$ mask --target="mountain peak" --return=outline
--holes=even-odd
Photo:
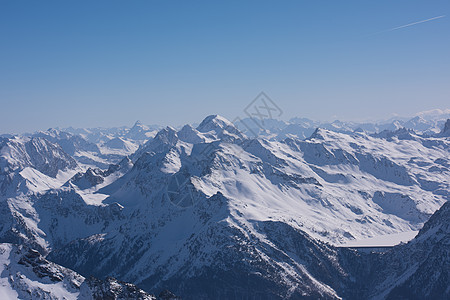
[[[440,134],[442,136],[446,137],[450,137],[450,119],[447,119],[446,123],[445,123],[443,128]]]
[[[51,127],[47,129],[47,132],[52,133],[58,133],[61,131],[55,128]]]
[[[62,131],[56,128],[50,128],[45,131],[39,131],[34,134],[36,136],[48,138],[48,137],[55,138],[65,138],[65,139],[69,138],[74,135],[70,133]]]
[[[205,133],[214,132],[217,138],[229,141],[233,141],[241,139],[245,137],[234,124],[225,118],[219,115],[211,115],[206,117],[197,128],[198,132]]]
[[[431,232],[431,234],[436,234],[436,230],[432,230],[433,228],[436,229],[439,227],[443,227],[443,230],[444,228],[446,232],[449,232],[449,228],[450,212],[450,202],[447,201],[442,205],[440,209],[436,211],[424,225],[420,231],[419,230],[418,236],[422,236],[426,235],[427,232]]]
[[[232,128],[236,129],[236,127],[229,121],[225,118],[219,115],[210,115],[205,118],[200,124],[197,128],[198,131],[203,132],[207,132],[213,130],[217,132],[217,128],[222,130],[230,128]]]
[[[130,130],[129,132],[136,132],[147,131],[150,129],[140,121],[138,119]]]
[[[315,130],[308,139],[324,139],[327,132],[327,130],[323,128],[317,127]]]
[[[157,133],[154,139],[155,141],[159,141],[165,144],[175,145],[177,140],[178,140],[177,132],[173,127],[169,126],[168,126],[164,128]]]
[[[200,143],[205,141],[205,138],[199,133],[200,132],[191,126],[192,125],[187,124],[177,133],[180,140],[191,143],[195,144],[196,143]]]
[[[143,123],[139,120],[138,120],[134,123],[133,127],[142,127],[143,125]]]
[[[150,133],[150,129],[148,126],[144,125],[138,120],[139,121],[136,121],[132,128],[131,127],[125,135],[126,138],[134,140],[143,141],[148,140],[151,135],[148,133]]]

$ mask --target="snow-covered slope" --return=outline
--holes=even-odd
[[[450,264],[448,252],[450,248],[449,239],[450,203],[447,202],[440,210],[433,215],[415,239],[408,244],[395,247],[387,253],[382,254],[376,253],[366,254],[343,248],[335,248],[313,240],[301,232],[293,231],[289,226],[268,222],[258,225],[265,233],[266,244],[260,245],[254,242],[246,245],[239,232],[228,232],[225,236],[234,236],[233,244],[223,248],[217,261],[210,262],[210,267],[202,275],[192,278],[183,273],[177,274],[176,285],[185,292],[185,299],[220,298],[236,299],[248,296],[264,299],[285,298],[305,298],[336,299],[340,297],[347,299],[448,299],[450,294],[448,289]],[[93,278],[86,279],[81,275],[46,260],[37,252],[26,247],[0,243],[0,296],[4,299],[45,299],[52,297],[59,299],[106,299],[156,299],[132,285],[108,278],[104,281]],[[298,261],[297,268],[282,277],[272,277],[268,274],[283,275],[287,265],[282,263],[288,254]],[[263,256],[255,260],[251,259],[260,256],[261,245],[263,250],[273,249],[270,257]],[[211,229],[208,238],[224,234]],[[278,261],[278,267],[268,266],[267,261]],[[223,271],[223,266],[232,262],[227,271]],[[160,299],[170,299],[163,296],[171,293],[166,292],[161,294]],[[300,285],[303,289],[300,293],[296,291]],[[297,277],[299,282],[292,281]]]
[[[164,128],[120,164],[106,171],[98,169],[71,170],[79,173],[63,182],[51,180],[41,175],[46,169],[30,162],[15,167],[12,177],[5,177],[3,181],[11,195],[0,199],[1,228],[0,241],[24,243],[49,254],[49,259],[75,270],[84,276],[94,275],[101,278],[113,276],[138,285],[148,291],[158,291],[169,288],[186,298],[241,298],[252,294],[262,298],[356,298],[369,295],[368,291],[357,292],[360,282],[354,280],[354,276],[362,276],[370,281],[372,297],[391,292],[381,277],[377,279],[353,269],[375,258],[332,246],[357,240],[418,230],[439,207],[449,199],[450,181],[449,138],[441,135],[426,136],[404,129],[372,135],[361,132],[344,133],[323,129],[316,129],[309,138],[303,140],[291,136],[280,141],[248,137],[222,116],[208,116],[197,128],[186,126],[178,131],[171,127]],[[18,176],[27,176],[29,182],[46,184],[34,189],[27,185],[21,191],[16,189],[24,179]],[[345,126],[335,122],[333,126]]]
[[[59,171],[77,167],[75,160],[71,156],[64,152],[60,145],[54,144],[43,138],[12,137],[14,138],[2,138],[0,141],[0,174],[5,174],[20,170],[26,167],[32,167],[44,174],[52,177],[56,177]]]
[[[96,144],[88,141],[80,135],[73,134],[55,129],[48,129],[50,130],[37,132],[32,135],[34,137],[40,137],[60,146],[65,152],[73,157],[81,167],[86,168],[95,167],[104,169],[108,168],[110,164],[117,164],[124,156],[132,154],[138,147],[138,142],[130,141],[120,137],[117,137],[109,139],[105,142]]]
[[[204,228],[201,235],[191,237],[177,255],[151,272],[138,273],[139,284],[145,288],[172,287],[186,299],[239,299],[250,297],[261,299],[431,299],[446,299],[450,296],[449,283],[450,258],[449,201],[433,215],[416,237],[408,244],[397,246],[384,253],[373,252],[367,253],[345,248],[337,248],[318,241],[282,222],[250,222],[242,226],[228,222],[219,222],[209,219],[208,213],[222,206],[223,200],[219,193],[212,200],[206,211],[199,211],[203,216],[203,226],[197,223],[197,228]],[[137,239],[133,245],[134,251],[126,254],[129,264],[142,256],[151,263],[157,264],[176,243],[184,228],[176,227],[172,233],[164,230],[164,235],[147,244],[145,240]],[[97,241],[79,241],[70,245],[71,253],[79,253],[70,258],[73,264],[83,272],[84,260],[94,261],[95,253],[107,254],[114,243],[113,238],[107,238],[98,244]],[[146,250],[160,246],[160,254],[152,260],[146,255]],[[110,257],[106,256],[106,264],[110,267],[113,262]],[[180,264],[183,266],[172,274],[172,268]],[[50,256],[55,259],[69,249]],[[120,270],[127,270],[125,263],[120,263]],[[120,251],[127,249],[122,243]],[[149,284],[157,281],[156,285]],[[79,265],[77,259],[82,260]]]
[[[399,140],[388,141],[363,134],[347,135],[320,129],[307,141],[288,139],[282,142],[273,142],[257,139],[250,140],[237,137],[232,143],[220,141],[193,144],[180,140],[176,131],[167,129],[160,132],[154,140],[147,144],[134,156],[139,158],[134,169],[125,176],[122,188],[110,197],[125,206],[131,201],[136,204],[166,196],[173,202],[177,184],[186,181],[188,186],[202,197],[209,197],[221,191],[233,207],[250,219],[267,220],[268,216],[281,221],[292,220],[292,225],[299,227],[316,237],[335,243],[352,239],[419,229],[425,220],[448,198],[449,182],[449,170],[444,168],[448,155],[448,141],[439,139]]]
[[[158,130],[162,127],[158,125],[144,125],[138,120],[131,128],[126,126],[120,127],[104,128],[100,127],[94,128],[72,128],[72,127],[61,129],[64,131],[77,135],[79,135],[88,141],[95,144],[100,145],[105,143],[112,139],[119,137],[128,140],[141,144],[150,139],[154,137]]]
[[[393,135],[388,139],[369,136],[363,133],[345,134],[319,129],[307,140],[289,139],[280,142],[261,139],[248,139],[220,117],[210,116],[188,135],[183,134],[183,141],[174,128],[167,128],[159,132],[153,140],[144,145],[133,157],[134,167],[117,181],[103,189],[111,195],[102,202],[109,205],[120,203],[124,222],[111,225],[101,238],[97,235],[77,240],[52,252],[51,258],[84,274],[90,272],[98,276],[109,274],[140,285],[150,290],[168,287],[183,295],[191,293],[199,297],[227,297],[229,290],[217,283],[210,282],[208,278],[220,278],[232,286],[244,281],[251,273],[259,284],[250,289],[252,293],[261,293],[270,297],[298,297],[302,295],[329,298],[337,297],[342,291],[331,287],[319,272],[310,273],[316,266],[312,257],[322,256],[330,260],[330,277],[343,277],[335,280],[349,280],[332,261],[335,254],[316,238],[336,245],[353,240],[420,229],[423,224],[448,198],[450,172],[448,168],[449,142],[446,138],[429,138],[399,139]],[[196,283],[202,286],[213,286],[212,291],[201,291],[190,287]],[[300,255],[299,244],[305,249],[317,248],[317,252]],[[92,268],[92,262],[99,260],[103,262]],[[295,241],[286,240],[296,236]],[[205,132],[209,140],[205,142]]]
[[[368,291],[367,298],[374,299],[450,299],[450,202],[446,202],[430,219],[419,232],[415,239],[406,244],[397,246],[386,253],[371,253],[355,260],[358,264],[351,266],[350,272],[354,272],[359,269],[358,276],[361,283],[365,285]]]
[[[60,266],[48,261],[36,251],[23,246],[17,246],[12,244],[0,243],[0,299],[4,300],[23,299],[87,299],[137,299],[148,300],[157,298],[147,293],[133,285],[128,283],[120,282],[113,278],[108,278],[105,280],[101,280],[93,278],[86,278],[69,269]]]
[[[98,147],[93,143],[87,141],[78,135],[74,135],[70,133],[57,130],[52,128],[45,131],[40,131],[33,134],[33,137],[39,137],[44,138],[54,143],[59,144],[64,151],[68,154],[74,156],[77,152],[81,151],[85,151],[99,153],[100,151]]]
[[[28,245],[46,254],[52,245],[62,245],[76,238],[84,237],[97,232],[108,222],[112,221],[120,210],[119,205],[112,205],[88,206],[80,194],[76,193],[72,188],[61,188],[64,183],[80,170],[74,159],[62,150],[58,144],[54,144],[43,138],[14,138],[1,140],[0,163],[1,167],[0,180],[0,241]]]
[[[147,126],[143,125],[140,121],[137,121],[124,136],[124,138],[125,138],[136,141],[141,143],[146,141],[154,137],[156,133],[155,129],[159,127],[160,126]]]
[[[85,169],[90,168],[96,168],[107,169],[110,164],[116,164],[121,161],[124,157],[130,155],[136,151],[141,144],[151,139],[156,135],[158,126],[146,126],[138,121],[130,128],[123,127],[113,128],[100,128],[80,129],[68,128],[61,130],[51,128],[46,131],[39,131],[29,136],[44,138],[52,143],[60,145],[63,150],[74,158],[80,166]]]
[[[129,155],[133,153],[138,149],[138,145],[130,141],[123,138],[117,137],[115,138],[114,138],[102,145],[102,152],[105,153],[115,153],[125,155]]]

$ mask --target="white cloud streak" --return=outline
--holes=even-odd
[[[445,15],[441,15],[443,16],[439,16],[428,19],[415,22],[400,26],[383,31],[381,32],[388,32],[404,28],[419,24],[427,22],[438,19],[445,17]]]

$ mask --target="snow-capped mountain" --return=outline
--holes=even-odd
[[[413,254],[404,266],[372,278],[363,268],[375,269],[390,257],[392,263],[401,256],[368,255],[335,246],[349,241],[421,229],[430,216],[449,199],[450,182],[449,139],[444,134],[422,135],[406,128],[369,135],[363,131],[338,132],[325,129],[315,129],[307,139],[301,139],[291,135],[283,140],[252,137],[245,134],[223,117],[214,115],[204,119],[197,128],[187,125],[180,130],[169,127],[163,129],[118,164],[105,169],[81,168],[60,146],[42,138],[15,139],[21,145],[36,139],[47,146],[40,148],[45,159],[25,160],[26,155],[11,155],[12,140],[2,140],[2,163],[2,186],[7,192],[0,199],[0,213],[1,217],[0,242],[24,244],[48,254],[48,259],[78,272],[86,277],[93,275],[99,278],[110,276],[135,284],[147,291],[161,291],[168,288],[186,299],[241,298],[252,295],[263,299],[304,297],[334,299],[341,297],[353,299],[391,295],[404,281],[388,281],[403,272],[413,273],[412,265],[426,257]],[[56,169],[51,171],[37,161],[55,162]],[[48,183],[34,188],[20,182]],[[362,288],[363,282],[355,279],[359,277],[367,279],[367,288]]]
[[[187,299],[238,299],[250,297],[261,299],[343,299],[446,299],[450,296],[449,285],[450,256],[449,201],[429,219],[416,238],[407,244],[397,246],[386,252],[359,252],[353,249],[337,248],[313,239],[303,232],[281,222],[266,221],[262,222],[251,222],[242,227],[223,222],[214,222],[203,212],[205,224],[210,224],[203,234],[192,238],[178,254],[169,261],[169,265],[163,265],[140,285],[145,285],[162,279],[164,286],[172,286]],[[81,260],[92,259],[91,255],[97,252],[103,252],[115,242],[110,240],[93,247],[79,242],[70,245],[72,253],[82,253]],[[164,232],[167,236],[155,240],[159,245],[163,240],[165,247],[161,251],[159,258],[177,244],[173,236],[179,236],[181,228],[174,228],[174,233]],[[134,245],[135,250],[150,249],[156,246],[139,240]],[[176,273],[163,274],[174,265],[180,264],[179,259],[183,265]],[[219,193],[213,200],[216,206],[221,206],[221,197]],[[142,254],[131,252],[135,254],[127,261],[133,261]],[[158,264],[158,260],[149,260]],[[80,255],[70,258],[75,260]],[[185,252],[190,253],[187,258]],[[112,264],[108,258],[107,263]]]
[[[65,152],[73,157],[82,168],[96,168],[107,169],[110,164],[115,164],[121,161],[124,156],[130,155],[138,149],[140,140],[130,140],[124,137],[112,137],[105,142],[99,143],[96,144],[88,141],[80,135],[73,134],[68,132],[62,131],[55,129],[50,129],[46,131],[40,131],[33,134],[30,136],[43,138],[55,144],[58,144]]]
[[[104,169],[108,168],[110,164],[116,164],[125,156],[133,154],[143,143],[154,138],[160,126],[154,125],[147,126],[138,121],[130,128],[125,127],[107,128],[99,128],[77,129],[70,127],[60,131],[53,129],[46,132],[40,132],[33,134],[35,135],[46,137],[50,140],[61,145],[65,151],[72,155],[81,165],[87,168],[92,167]],[[68,151],[64,147],[68,142],[65,136],[69,136],[70,143]],[[53,138],[55,132],[59,133],[57,138]],[[76,139],[76,144],[74,148],[72,144],[74,139]]]
[[[388,120],[373,122],[349,122],[336,120],[332,122],[323,122],[315,121],[305,118],[293,118],[288,121],[274,120],[270,119],[260,120],[256,123],[254,119],[246,118],[236,122],[236,126],[249,137],[264,137],[271,140],[282,140],[289,137],[304,139],[309,137],[313,133],[316,128],[320,128],[342,133],[363,132],[370,134],[375,134],[384,131],[395,131],[404,128],[408,129],[420,134],[433,135],[439,132],[443,126],[446,120],[450,118],[450,109],[442,110],[437,109],[430,111],[422,112],[417,114],[412,118],[392,118]]]
[[[90,142],[99,145],[103,144],[114,138],[120,138],[137,143],[138,145],[143,143],[148,140],[154,137],[158,130],[162,128],[161,126],[157,125],[143,125],[140,121],[136,121],[134,125],[130,128],[125,126],[121,127],[104,128],[100,127],[96,128],[75,128],[71,127],[60,129],[63,131],[78,135]]]
[[[79,223],[97,226],[93,233],[102,228],[101,223],[114,219],[116,206],[88,206],[83,198],[72,189],[62,188],[63,184],[78,172],[82,170],[71,156],[64,152],[60,146],[40,137],[24,138],[15,137],[10,139],[2,139],[0,146],[0,164],[1,168],[0,183],[0,240],[20,244],[28,245],[44,253],[48,252],[49,243],[64,244],[76,238],[83,237],[90,231],[84,225],[80,226],[80,231],[76,231],[70,226]],[[108,175],[114,173],[114,167],[110,168]],[[67,226],[61,226],[61,222],[67,222]],[[87,212],[91,209],[97,210],[97,212]]]
[[[119,158],[110,157],[106,157],[101,153],[100,149],[96,144],[86,141],[83,137],[55,129],[49,129],[46,131],[40,131],[33,134],[30,136],[43,138],[55,144],[58,144],[66,153],[70,155],[82,166],[86,166],[107,167],[109,163],[116,162]]]
[[[27,167],[31,167],[44,174],[51,177],[56,177],[59,171],[76,168],[77,162],[58,145],[54,144],[43,138],[28,138],[14,137],[12,138],[2,138],[0,141],[0,170],[2,175],[17,171],[20,171]]]
[[[127,140],[123,138],[117,137],[110,140],[104,144],[102,145],[110,151],[114,152],[114,151],[118,153],[118,154],[122,154],[129,155],[133,153],[137,150],[138,146],[134,143],[128,140]],[[103,152],[105,152],[104,148],[103,150]]]
[[[448,119],[445,124],[442,130],[438,135],[438,136],[443,137],[450,137],[450,119]]]
[[[366,270],[366,274],[369,280],[365,280],[367,277],[361,276],[363,278],[362,282],[368,283],[372,281],[374,287],[370,293],[371,298],[378,299],[382,298],[391,299],[450,299],[450,202],[446,202],[428,221],[413,240],[407,244],[394,247],[393,249],[386,253],[382,254],[372,254],[369,259],[371,271]]]
[[[96,144],[101,144],[106,142],[115,137],[121,137],[125,135],[129,129],[125,126],[118,127],[104,128],[100,127],[96,128],[76,128],[70,127],[59,129],[62,131],[81,136],[83,138],[89,142]]]
[[[113,278],[109,277],[104,280],[97,279],[92,277],[86,278],[71,270],[58,265],[47,260],[38,252],[27,247],[4,243],[0,243],[0,298],[5,300],[10,299],[88,299],[96,300],[99,299],[115,299],[166,300],[170,299],[163,294],[158,298],[138,288],[132,284],[121,282]]]
[[[146,141],[154,137],[159,126],[154,125],[152,126],[148,126],[144,125],[139,121],[137,121],[124,136],[124,138],[140,142],[141,143]]]
[[[51,142],[55,143],[61,146],[62,149],[68,154],[74,156],[77,152],[84,151],[92,152],[96,153],[100,153],[100,151],[96,144],[88,142],[80,136],[76,135],[66,132],[51,128],[46,131],[40,131],[31,135],[34,137],[39,137],[44,138]]]
[[[167,193],[164,178],[170,183],[173,178],[188,180],[194,189],[209,197],[219,191],[233,202],[253,203],[252,209],[262,210],[258,215],[266,215],[268,210],[274,210],[269,216],[286,216],[286,212],[302,211],[301,218],[304,229],[314,236],[336,243],[341,240],[366,237],[371,235],[392,233],[398,230],[417,230],[431,213],[448,199],[448,171],[441,170],[442,165],[446,165],[448,154],[448,140],[424,139],[418,136],[414,139],[397,139],[390,141],[361,134],[347,135],[319,129],[306,141],[287,139],[281,143],[257,139],[247,139],[237,135],[225,143],[218,138],[207,143],[192,144],[179,138],[175,129],[163,129],[157,137],[142,148],[134,168],[122,180],[127,181],[121,194],[135,194],[136,189],[142,191],[141,198],[159,198],[158,193]],[[362,232],[356,234],[348,223],[342,224],[341,219],[351,220]],[[401,201],[403,208],[394,212],[390,207],[394,201]],[[128,199],[112,194],[110,198],[126,205]],[[306,206],[308,212],[318,209],[319,213],[308,216],[303,212]],[[219,129],[219,133],[209,132],[210,137],[223,134]],[[277,206],[283,205],[278,213],[272,207]],[[331,224],[330,220],[336,220],[339,226]],[[429,169],[441,171],[430,174]],[[201,136],[201,124],[197,136]],[[276,205],[266,199],[274,199]],[[380,230],[377,234],[375,228]]]

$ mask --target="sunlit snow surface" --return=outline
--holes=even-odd
[[[285,286],[297,284],[305,278],[316,280],[298,259],[287,252],[281,261],[272,255],[281,251],[278,242],[286,243],[294,249],[297,245],[283,240],[285,232],[289,232],[303,242],[311,237],[334,245],[367,246],[389,246],[412,237],[404,235],[418,231],[432,214],[449,199],[450,183],[449,139],[441,136],[422,136],[403,130],[373,136],[363,133],[339,133],[318,128],[309,139],[288,138],[282,141],[247,138],[223,117],[209,116],[196,128],[185,126],[179,131],[170,127],[163,129],[131,155],[113,166],[103,169],[87,168],[88,164],[96,159],[108,160],[92,151],[78,149],[74,155],[83,154],[75,160],[57,146],[41,138],[19,138],[4,141],[0,163],[2,175],[0,215],[3,221],[0,228],[1,236],[30,246],[61,261],[75,269],[104,276],[113,275],[135,283],[143,283],[148,279],[149,288],[182,274],[189,277],[214,264],[219,269],[234,259],[241,261],[262,261],[268,267],[274,268]],[[325,294],[333,295],[335,291],[318,281],[315,286]],[[119,148],[128,145],[121,140],[109,146]],[[222,255],[237,254],[224,260]],[[80,163],[81,156],[88,160]],[[333,259],[333,253],[325,253]]]
[[[40,166],[41,159],[26,153],[23,145],[31,140],[17,138],[9,142],[11,146],[2,148],[3,158],[21,171],[16,175],[19,192],[10,190],[7,197],[12,207],[37,234],[36,238],[43,249],[48,247],[48,228],[42,228],[46,224],[51,225],[43,209],[29,201],[30,197],[45,198],[58,197],[65,209],[71,206],[69,201],[84,201],[76,205],[76,214],[90,218],[86,213],[95,211],[94,205],[108,208],[116,202],[127,212],[148,210],[168,195],[170,201],[157,208],[152,208],[148,215],[157,218],[157,213],[170,214],[175,210],[203,201],[219,192],[227,199],[231,217],[241,221],[282,221],[319,239],[338,245],[352,241],[418,230],[431,214],[449,198],[449,139],[430,137],[424,138],[408,131],[389,134],[389,139],[371,136],[363,133],[348,134],[319,129],[307,140],[289,139],[282,141],[270,141],[263,139],[248,139],[235,128],[232,123],[219,116],[209,116],[196,128],[185,126],[178,132],[172,128],[164,129],[137,150],[131,157],[134,167],[130,166],[107,175],[100,173],[89,179],[100,181],[94,183],[84,180],[82,184],[67,179],[83,168],[66,164],[55,170]],[[35,143],[56,161],[65,156],[61,150],[47,146],[40,137]],[[110,146],[118,148],[130,144],[123,138],[119,138]],[[92,232],[104,225],[89,222],[85,232]],[[173,184],[189,185],[187,190],[173,191]],[[180,192],[188,197],[179,202],[172,196]],[[59,222],[59,227],[73,218],[70,214]],[[75,235],[65,233],[63,241]],[[121,226],[109,221],[108,227]],[[34,161],[36,165],[26,166]],[[36,202],[45,205],[44,200]]]
[[[413,239],[417,235],[418,231],[408,231],[410,232],[405,232],[393,234],[383,235],[378,236],[371,238],[351,241],[340,245],[340,246],[345,247],[388,247],[397,245],[401,243],[405,243]]]
[[[0,281],[0,299],[18,299],[18,294],[11,286],[8,280],[8,276],[6,276],[7,270],[10,266],[10,260],[9,258],[11,250],[11,245],[2,245],[4,244],[0,245],[0,276],[1,274]]]
[[[19,299],[63,299],[67,300],[84,299],[88,300],[93,299],[125,299],[156,300],[153,296],[144,292],[131,284],[120,282],[113,278],[102,280],[91,278],[87,279],[72,270],[63,267],[47,260],[36,251],[24,246],[16,245],[5,243],[0,243],[0,300]]]
[[[26,299],[40,298],[44,299],[52,297],[52,299],[78,299],[79,292],[76,288],[70,287],[69,281],[75,282],[80,279],[79,285],[85,279],[80,276],[76,277],[72,277],[66,281],[64,280],[52,281],[47,277],[40,278],[32,271],[32,267],[28,267],[18,263],[14,256],[19,256],[22,254],[17,247],[10,244],[0,244],[0,299]],[[71,271],[65,271],[61,268],[53,267],[53,272],[63,274],[62,272],[68,276],[73,276]]]

